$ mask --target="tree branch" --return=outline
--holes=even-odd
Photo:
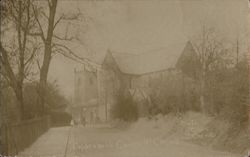
[[[88,58],[82,57],[79,56],[74,53],[71,49],[64,45],[56,43],[54,43],[54,46],[59,47],[65,50],[67,50],[63,52],[67,52],[74,57],[84,62],[89,63],[91,62]]]
[[[80,19],[79,18],[82,14],[81,15],[80,11],[76,14],[74,14],[66,16],[65,14],[62,14],[55,23],[53,27],[54,30],[56,27],[60,22],[60,21],[64,20],[69,21]]]
[[[75,39],[76,40],[80,40],[76,37],[72,37],[74,36],[69,37],[68,38],[66,34],[65,37],[60,37],[54,34],[53,33],[53,37],[59,40],[68,41],[73,41]]]
[[[41,11],[40,11],[43,16],[48,20],[49,20],[49,18],[43,10]]]
[[[27,36],[28,31],[29,33],[28,29],[29,31],[30,17],[30,0],[28,0],[28,4],[26,10],[27,8],[27,18],[26,25],[24,31],[23,43],[22,50],[24,51],[26,46]]]
[[[35,7],[32,3],[32,7],[35,19],[36,20],[40,30],[40,31],[39,35],[40,33],[39,37],[40,35],[42,39],[45,43],[46,38],[45,40],[45,38],[43,30],[40,22],[38,18],[38,15],[36,11]]]
[[[47,2],[50,9],[52,6],[51,2],[49,1],[51,0],[47,0]]]
[[[33,49],[32,54],[30,56],[26,61],[24,64],[26,65],[31,61],[32,61],[38,48],[36,47],[34,48]]]
[[[59,48],[58,48],[53,52],[58,53],[64,56],[65,57],[70,59],[79,63],[83,63],[82,62],[73,57],[66,54],[65,51]]]
[[[1,58],[0,56],[2,64],[5,69],[7,75],[11,82],[11,85],[15,87],[16,87],[17,84],[15,75],[13,71],[9,62],[8,56],[8,52],[4,49],[1,42],[0,43],[0,48]]]
[[[60,16],[59,18],[55,23],[53,27],[53,29],[55,29],[58,23],[62,20],[63,16]]]
[[[41,71],[41,67],[39,61],[40,60],[36,60],[36,61],[39,71]]]

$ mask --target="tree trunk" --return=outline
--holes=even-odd
[[[20,119],[17,120],[24,120],[25,118],[24,102],[23,97],[23,92],[22,87],[23,86],[19,85],[15,88],[15,94],[17,99],[18,109],[19,109],[18,111]]]
[[[205,113],[205,104],[204,95],[202,94],[200,95],[200,99],[201,109],[202,113]]]
[[[39,102],[41,106],[41,114],[43,115],[45,112],[45,98],[47,83],[47,78],[49,70],[49,67],[51,59],[51,46],[47,45],[45,47],[45,53],[43,65],[41,69],[40,77],[39,90],[39,94],[40,98]]]
[[[49,5],[51,5],[50,8],[49,17],[49,21],[47,33],[47,37],[45,41],[44,42],[45,47],[44,54],[43,63],[41,68],[40,75],[39,92],[40,100],[39,102],[42,108],[42,114],[46,113],[45,112],[45,97],[47,82],[47,78],[49,70],[52,54],[52,40],[54,28],[54,23],[56,11],[57,4],[57,0],[53,0]]]
[[[205,108],[206,104],[205,103],[205,73],[203,70],[202,75],[200,79],[200,105],[201,111],[202,113],[206,113],[206,109]]]

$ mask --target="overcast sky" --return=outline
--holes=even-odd
[[[139,53],[165,47],[169,44],[179,42],[193,37],[199,30],[203,23],[216,27],[223,37],[234,42],[238,37],[243,39],[246,30],[247,0],[184,0],[180,1],[176,0],[158,0],[143,0],[131,1],[127,0],[119,1],[106,0],[102,1],[88,1],[76,0],[68,1],[59,1],[58,13],[67,12],[73,12],[78,9],[89,17],[91,17],[87,30],[84,22],[79,22],[76,31],[80,34],[81,40],[87,45],[74,46],[72,49],[79,55],[90,55],[95,58],[97,62],[101,62],[108,48],[116,52],[134,53]],[[74,67],[79,65],[61,56],[56,56],[52,62],[48,80],[57,80],[61,88],[62,92],[68,96],[73,96]]]

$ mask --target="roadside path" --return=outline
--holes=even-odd
[[[70,129],[70,127],[59,127],[55,128],[50,128],[47,132],[37,139],[38,140],[29,147],[22,152],[20,152],[18,156],[23,157],[64,157],[65,155],[65,151],[69,133]]]
[[[158,135],[145,136],[141,133],[132,132],[128,130],[122,130],[111,128],[106,126],[96,127],[90,127],[92,126],[85,127],[78,126],[74,127],[67,127],[51,128],[48,132],[43,135],[29,148],[28,148],[23,152],[18,155],[24,157],[242,157],[238,154],[233,154],[226,152],[221,152],[210,149],[205,147],[199,146],[176,139],[163,139],[156,136]],[[66,150],[66,145],[68,146]]]

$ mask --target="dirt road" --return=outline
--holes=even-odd
[[[28,156],[31,157],[241,157],[241,155],[233,154],[226,152],[221,152],[210,149],[210,148],[198,146],[190,143],[185,142],[176,138],[164,137],[158,137],[157,134],[148,133],[148,130],[138,132],[127,129],[117,129],[106,127],[61,127],[57,128],[52,128],[46,133],[39,138],[32,146],[28,148],[24,151],[19,154],[19,156],[24,157]]]
[[[145,134],[146,130],[140,133],[132,132],[128,130],[122,130],[110,128],[91,128],[75,127],[71,129],[71,133],[68,150],[67,152],[67,156],[92,157],[240,157],[240,155],[223,152],[216,151],[206,147],[202,147],[172,138],[161,138],[156,135]]]

